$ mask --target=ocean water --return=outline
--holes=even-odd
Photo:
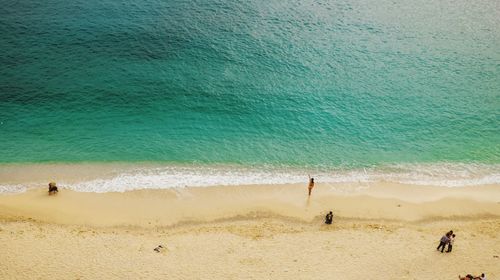
[[[468,185],[472,182],[500,183],[500,7],[496,0],[478,1],[383,0],[378,2],[360,0],[314,1],[207,0],[199,1],[64,1],[0,0],[0,168],[13,164],[84,163],[155,163],[165,168],[142,170],[139,174],[175,174],[178,182],[195,185],[221,184],[229,173],[238,175],[242,183],[274,183],[299,181],[307,170],[335,180],[336,173],[356,181],[372,171],[373,178],[394,178],[394,174],[405,174],[404,180],[429,183],[428,172],[446,174],[434,182],[462,182],[447,185]],[[218,179],[192,183],[190,175],[214,173]],[[170,181],[165,177],[144,177],[140,184]],[[122,187],[139,182],[135,179],[116,181]]]

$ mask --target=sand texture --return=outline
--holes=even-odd
[[[221,187],[97,194],[72,192],[64,189],[56,196],[50,197],[40,188],[21,194],[0,196],[0,263],[1,279],[424,279],[457,279],[457,275],[486,273],[489,279],[500,279],[500,186],[483,186],[455,189],[384,184],[372,185],[318,185],[309,200],[305,195],[306,187],[297,185]],[[452,253],[440,253],[435,249],[441,236],[452,228],[457,235]],[[327,210],[334,211],[334,224],[323,225],[323,217]],[[152,249],[161,244],[165,247],[156,252]]]

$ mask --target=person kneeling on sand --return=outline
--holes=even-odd
[[[50,182],[49,185],[49,189],[48,191],[49,195],[50,195],[58,193],[58,189],[55,182]]]
[[[333,215],[331,210],[326,216],[325,219],[325,224],[332,224],[333,219]]]

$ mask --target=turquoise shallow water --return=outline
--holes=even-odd
[[[500,21],[497,1],[377,1],[376,5],[369,1],[215,1],[35,1],[0,1],[0,163],[47,162],[135,162],[152,161],[170,164],[231,164],[256,166],[359,167],[406,163],[500,163]]]

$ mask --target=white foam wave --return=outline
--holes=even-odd
[[[27,190],[27,186],[23,185],[0,185],[0,193],[19,193],[24,192]]]
[[[170,167],[166,168],[160,168],[141,170],[120,174],[110,179],[99,179],[78,183],[70,188],[77,191],[103,192],[116,191],[126,191],[138,189],[158,189],[188,187],[197,187],[235,185],[277,184],[282,184],[303,182],[304,175],[298,174],[258,170],[203,168],[181,168]]]
[[[473,186],[477,185],[500,184],[500,165],[443,164],[414,165],[404,164],[354,170],[302,170],[291,168],[255,168],[199,166],[189,167],[172,166],[156,167],[139,167],[116,172],[100,178],[87,179],[79,182],[58,182],[60,186],[81,192],[121,192],[140,189],[160,189],[190,187],[199,187],[233,185],[291,184],[307,182],[307,173],[315,177],[317,182],[325,183],[384,182],[391,182],[418,185],[453,187]],[[0,185],[0,193],[21,192],[30,187],[40,186],[40,183],[19,185]]]
[[[496,166],[444,165],[393,165],[380,168],[353,170],[338,170],[324,171],[270,168],[266,169],[231,168],[185,167],[170,167],[147,169],[139,169],[129,172],[120,174],[110,179],[97,179],[76,184],[71,187],[75,191],[97,192],[126,191],[138,189],[159,189],[185,187],[195,187],[237,185],[284,184],[303,183],[307,181],[307,173],[313,174],[317,181],[324,183],[377,182],[383,181],[419,185],[454,187],[495,184],[500,184],[500,168]]]

